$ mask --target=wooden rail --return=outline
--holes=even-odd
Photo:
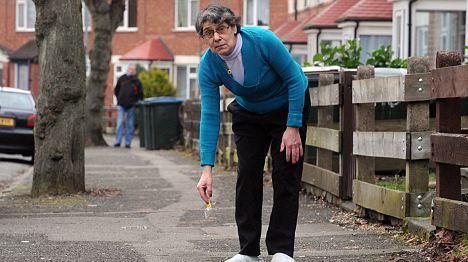
[[[431,72],[434,80],[432,84],[432,97],[436,102],[436,133],[431,136],[432,150],[432,159],[436,164],[436,197],[434,200],[434,210],[432,223],[436,226],[446,228],[452,230],[468,233],[468,202],[461,202],[461,178],[460,167],[468,166],[468,134],[462,134],[461,125],[460,97],[468,97],[468,65],[461,65],[461,54],[454,52],[445,53],[439,52],[436,58],[436,69]]]
[[[431,73],[421,73],[419,74],[415,74],[404,76],[383,77],[353,81],[353,103],[365,103],[388,102],[401,102],[426,101],[430,99],[431,93]]]

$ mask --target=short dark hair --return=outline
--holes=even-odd
[[[206,22],[210,22],[218,25],[224,23],[228,24],[230,26],[236,25],[237,29],[236,34],[240,32],[241,25],[240,24],[241,16],[235,16],[233,11],[227,7],[220,5],[216,4],[212,4],[208,6],[198,14],[197,19],[195,25],[196,30],[199,36],[203,36],[203,24]]]

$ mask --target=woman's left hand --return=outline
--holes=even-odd
[[[303,154],[303,150],[300,136],[298,127],[287,127],[283,135],[280,150],[280,152],[283,152],[285,148],[286,150],[286,160],[287,162],[291,161],[293,165],[294,164],[298,163]]]

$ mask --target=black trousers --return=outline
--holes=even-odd
[[[232,114],[232,120],[238,157],[238,172],[236,188],[236,209],[235,214],[240,244],[240,254],[252,256],[258,256],[260,252],[260,246],[263,191],[263,171],[265,158],[271,145],[272,166],[273,165],[272,175],[274,195],[273,204],[266,240],[267,249],[270,255],[280,252],[293,257],[295,234],[298,212],[298,201],[303,165],[303,156],[296,165],[286,161],[285,150],[280,153],[280,147],[287,122],[288,108],[286,107],[267,114],[257,114],[249,112],[234,100],[227,108]],[[305,143],[310,102],[309,90],[306,90],[302,121],[303,125],[300,129],[300,133],[303,149],[305,149]]]

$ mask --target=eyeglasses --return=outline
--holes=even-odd
[[[231,26],[219,25],[215,30],[211,29],[206,29],[203,33],[202,38],[208,40],[213,38],[215,32],[219,34],[225,34],[230,27]]]

